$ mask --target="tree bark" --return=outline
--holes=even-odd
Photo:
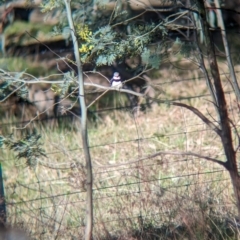
[[[225,95],[223,89],[219,72],[215,51],[215,48],[211,32],[209,29],[206,17],[206,13],[204,5],[204,0],[198,0],[200,17],[202,17],[204,26],[204,31],[206,39],[207,55],[211,71],[213,78],[213,85],[215,89],[217,104],[217,108],[219,116],[220,134],[221,140],[227,160],[226,161],[225,166],[229,173],[232,183],[236,200],[238,211],[238,215],[240,219],[240,178],[238,172],[237,164],[236,159],[236,153],[233,146],[232,134],[231,129],[227,108],[227,104],[225,99]]]
[[[79,50],[78,41],[75,34],[76,34],[75,29],[72,18],[71,8],[70,4],[71,0],[65,0],[65,4],[67,12],[68,21],[71,33],[74,49],[74,53],[76,61],[78,72],[79,97],[80,104],[81,108],[81,129],[82,141],[86,166],[87,177],[86,182],[87,197],[86,202],[86,219],[85,236],[85,240],[92,240],[93,218],[93,203],[92,188],[93,184],[92,175],[92,166],[91,157],[89,149],[88,137],[87,124],[87,109],[85,101],[84,90],[84,86],[82,66],[79,54]]]
[[[221,31],[222,38],[224,46],[226,57],[228,63],[228,67],[230,72],[233,88],[235,92],[236,98],[237,96],[238,101],[240,101],[240,91],[236,76],[233,65],[230,50],[229,52],[229,47],[226,32],[225,25],[223,19],[221,10],[219,0],[215,0],[216,11],[217,13],[218,26],[220,27]]]

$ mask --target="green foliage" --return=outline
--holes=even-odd
[[[6,75],[8,76],[2,76],[3,79],[8,79],[6,80],[0,80],[0,100],[6,99],[7,98],[13,94],[16,93],[16,95],[22,97],[20,98],[26,99],[28,95],[28,89],[26,85],[20,81],[13,81],[16,79],[20,80],[22,78],[22,74],[24,73],[15,73],[14,76]]]
[[[112,65],[114,61],[123,59],[130,56],[142,55],[145,59],[149,66],[155,67],[155,68],[159,67],[160,59],[156,52],[154,55],[148,49],[147,51],[147,46],[152,42],[155,37],[154,25],[151,24],[146,26],[139,25],[133,29],[134,34],[129,35],[125,35],[116,31],[115,29],[108,25],[103,27],[96,31],[85,41],[84,45],[86,53],[82,55],[82,62],[88,62],[95,61],[97,66],[106,65]],[[141,35],[146,29],[151,33],[145,34]]]
[[[83,63],[95,62],[97,66],[106,65],[111,65],[116,61],[120,61],[133,56],[142,55],[146,57],[146,51],[149,47],[149,45],[159,41],[159,37],[165,36],[167,33],[164,22],[160,23],[146,22],[138,19],[130,21],[128,21],[131,17],[127,4],[116,0],[114,4],[108,0],[102,1],[71,1],[71,5],[74,10],[72,15],[80,45],[79,51]],[[66,38],[70,37],[67,21],[63,12],[63,16],[60,20],[61,24],[59,26],[55,26],[55,34],[61,32],[61,27],[63,36]],[[160,63],[159,53],[150,51],[150,56],[145,59],[149,67],[157,68]],[[43,11],[49,11],[56,7],[63,9],[65,8],[61,5],[63,1],[58,0],[54,1],[46,1],[42,3]]]
[[[41,137],[41,136],[34,131],[33,133],[29,134],[26,135],[26,136],[19,140],[14,139],[13,134],[8,137],[6,137],[0,136],[0,146],[1,148],[4,144],[5,145],[16,153],[18,159],[23,158],[25,158],[27,166],[32,167],[36,166],[38,162],[38,160],[42,157],[46,157],[45,152],[42,148],[42,144],[39,141]]]
[[[93,58],[94,56],[96,59],[96,63],[98,66],[101,65],[110,65],[112,64],[114,60],[116,55],[114,52],[114,41],[116,37],[116,33],[112,30],[110,26],[106,26],[99,29],[98,31],[94,32],[92,36],[89,36],[86,42],[86,46],[88,50],[88,52],[82,56],[82,61],[87,61]]]
[[[3,147],[5,140],[6,139],[2,136],[0,136],[0,148]]]
[[[22,98],[25,99],[27,99],[28,95],[28,87],[26,85],[22,85],[24,86],[21,86],[17,92],[17,95]]]
[[[58,8],[63,6],[63,1],[57,0],[44,0],[41,4],[42,12],[47,12],[53,10],[54,8]]]
[[[79,52],[82,53],[87,53],[93,49],[93,45],[91,45],[87,44],[91,42],[92,32],[87,25],[78,25],[76,30],[79,37],[80,37],[81,43],[81,47],[79,48]]]
[[[67,96],[65,95],[69,92],[70,86],[71,88],[73,84],[74,86],[73,77],[74,79],[73,72],[66,72],[68,73],[64,73],[63,82],[58,84],[52,84],[51,90],[52,90],[61,97]]]
[[[6,81],[2,81],[0,84],[0,89],[7,89],[10,84],[10,82]]]
[[[158,55],[159,49],[161,47],[158,47],[155,52],[156,53],[152,53],[149,48],[144,48],[144,49],[141,55],[142,61],[143,62],[149,66],[153,68],[157,69],[159,68],[161,59],[159,53]]]

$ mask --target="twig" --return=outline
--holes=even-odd
[[[206,156],[191,152],[177,151],[158,151],[157,153],[143,157],[139,159],[132,161],[128,161],[128,162],[111,165],[106,165],[98,166],[98,168],[108,168],[115,167],[137,163],[144,160],[154,158],[160,155],[183,155],[192,156],[204,159],[212,162],[217,163],[221,165],[226,168],[226,162],[224,162],[220,160]]]

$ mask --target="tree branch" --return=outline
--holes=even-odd
[[[140,161],[142,161],[153,158],[157,157],[161,155],[181,155],[192,156],[204,159],[208,161],[210,161],[219,164],[225,168],[226,168],[226,162],[224,162],[220,160],[206,156],[199,154],[191,152],[177,151],[157,151],[159,152],[143,157],[133,161],[129,161],[125,163],[121,163],[112,165],[102,165],[97,167],[100,168],[108,168],[115,167],[132,164],[137,163]]]

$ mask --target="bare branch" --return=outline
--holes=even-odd
[[[142,161],[153,158],[157,157],[161,155],[181,155],[192,156],[204,159],[212,162],[217,163],[226,168],[226,162],[224,162],[220,160],[206,156],[199,154],[191,152],[177,151],[158,151],[158,152],[145,157],[143,157],[133,161],[129,161],[125,163],[121,163],[112,165],[101,165],[97,167],[100,168],[108,168],[121,166],[128,165],[132,164],[137,163],[140,161]]]
[[[170,105],[178,106],[186,108],[192,112],[196,115],[208,126],[221,137],[221,130],[216,126],[204,115],[197,109],[193,107],[186,104],[175,102],[169,102]]]

